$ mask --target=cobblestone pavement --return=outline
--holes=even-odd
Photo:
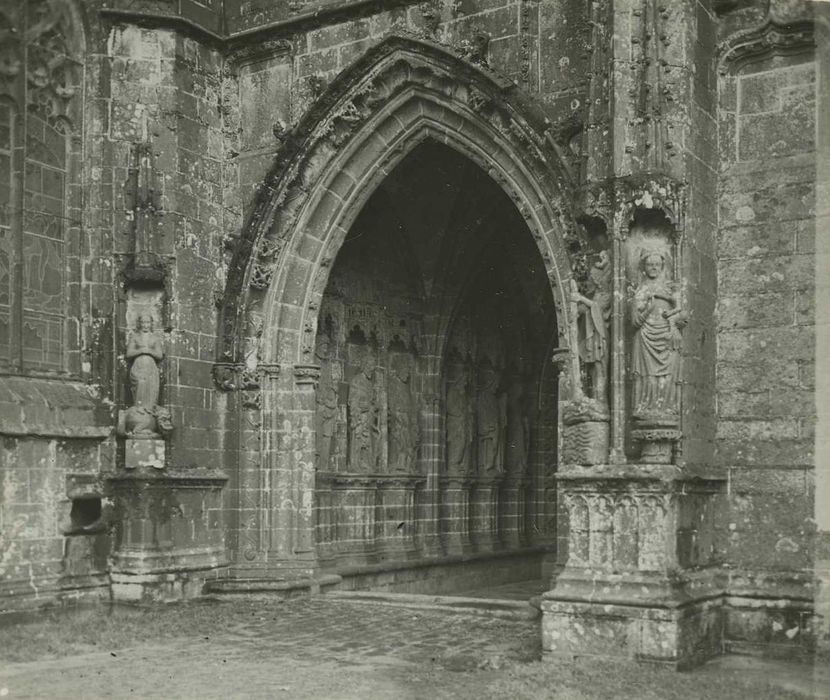
[[[156,643],[140,643],[118,651],[80,654],[66,658],[4,665],[0,672],[0,695],[5,687],[8,698],[93,698],[110,697],[201,698],[254,697],[315,698],[429,698],[419,690],[418,683],[430,683],[430,676],[444,672],[464,672],[539,658],[538,622],[518,621],[334,601],[319,597],[278,602],[266,599],[236,601],[216,605],[221,629],[212,629],[207,620],[200,620],[195,629],[181,631],[188,639],[164,639]],[[443,697],[470,697],[462,688]]]
[[[67,615],[30,626],[0,629],[0,658],[15,658],[7,644],[21,645],[21,657],[38,661],[0,663],[0,698],[165,698],[282,698],[350,700],[361,698],[486,700],[524,698],[674,700],[736,698],[771,700],[830,697],[826,675],[812,683],[803,670],[786,666],[767,669],[766,677],[750,664],[737,669],[727,661],[688,675],[636,664],[539,662],[539,620],[506,619],[329,599],[319,596],[282,602],[265,597],[182,605],[146,612],[117,609],[109,616],[97,611],[79,619]],[[784,672],[790,673],[790,686],[775,680]]]

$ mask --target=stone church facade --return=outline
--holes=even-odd
[[[830,429],[820,399],[830,380],[820,361],[828,341],[828,20],[817,7],[776,0],[427,0],[293,0],[285,3],[226,0],[4,0],[0,19],[0,611],[11,612],[88,600],[176,600],[213,592],[354,589],[439,593],[542,576],[542,640],[546,656],[590,654],[657,660],[685,668],[728,650],[811,651],[827,642],[829,518],[819,505],[830,500]]]

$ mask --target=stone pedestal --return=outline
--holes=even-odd
[[[640,454],[639,462],[649,464],[672,464],[675,448],[682,435],[678,428],[676,419],[670,419],[663,422],[658,421],[642,422],[635,421],[631,436],[634,442],[639,445]]]
[[[420,477],[398,476],[379,477],[376,520],[379,532],[379,548],[385,559],[401,559],[415,554],[419,546],[418,538],[419,530],[416,496],[416,489],[426,481]]]
[[[585,465],[603,464],[608,460],[610,423],[610,419],[607,408],[594,399],[585,398],[572,401],[564,405],[563,414],[562,458],[564,464]]]
[[[475,549],[479,551],[494,551],[500,547],[499,532],[499,498],[503,475],[494,477],[482,477],[475,480],[472,487],[471,502],[472,515],[471,522],[471,535]]]
[[[125,443],[125,469],[130,470],[143,468],[164,469],[165,465],[165,440],[158,438],[126,438]]]
[[[445,548],[448,554],[458,554],[471,551],[472,547],[470,532],[471,522],[470,479],[466,477],[449,477],[442,482],[441,493],[441,520],[445,528],[442,534]]]
[[[223,538],[222,507],[222,490],[227,478],[219,474],[159,471],[152,467],[143,466],[109,479],[109,485],[113,495],[116,529],[111,571],[113,596],[116,600],[176,600],[200,595],[204,581],[212,571],[228,565]]]
[[[525,528],[526,506],[526,489],[524,479],[510,476],[503,484],[499,501],[501,526],[500,528],[502,544],[508,548],[519,548],[525,541],[526,537]]]
[[[634,658],[662,662],[680,668],[692,666],[720,652],[723,622],[722,609],[723,583],[719,575],[719,554],[714,536],[716,501],[722,489],[722,480],[685,477],[674,465],[639,465],[563,469],[558,478],[566,539],[560,551],[550,590],[543,597],[543,650],[546,656],[584,655]]]

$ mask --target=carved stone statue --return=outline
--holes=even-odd
[[[414,468],[420,436],[417,401],[412,388],[412,377],[411,356],[399,353],[392,353],[391,357],[387,391],[388,428],[389,448],[389,466],[392,471],[410,474],[414,473]]]
[[[375,362],[372,353],[367,350],[361,357],[359,370],[349,383],[348,407],[349,459],[349,469],[353,472],[369,473],[377,470],[378,444],[380,433],[380,412],[375,383]]]
[[[126,358],[132,361],[129,373],[133,404],[125,413],[124,426],[126,434],[156,436],[158,428],[156,414],[159,409],[158,405],[160,386],[160,379],[158,363],[164,358],[162,337],[153,330],[153,318],[147,314],[142,314],[138,319],[136,330],[131,333],[127,341]]]
[[[610,357],[609,331],[612,308],[612,269],[607,251],[603,250],[599,254],[588,275],[587,290],[589,297],[581,295],[572,280],[572,298],[577,303],[579,356],[581,366],[586,368],[590,386],[589,396],[607,406],[608,400],[608,372]]]
[[[332,360],[329,354],[330,343],[328,337],[324,335],[321,339],[317,352],[317,357],[321,367],[321,371],[317,394],[317,422],[316,426],[317,438],[318,466],[321,470],[326,471],[331,469],[331,460],[338,413],[338,386],[341,374],[340,365]]]
[[[508,470],[514,474],[520,474],[526,470],[529,455],[530,443],[530,420],[527,408],[527,403],[523,378],[520,374],[515,374],[507,390],[507,430],[506,461]]]
[[[468,366],[463,361],[459,360],[450,363],[447,368],[446,380],[447,384],[446,396],[447,416],[446,422],[447,438],[447,457],[448,469],[451,474],[465,474],[470,471],[473,442],[473,414],[470,393],[470,382]]]
[[[652,251],[643,253],[640,259],[641,281],[630,303],[631,320],[635,329],[632,346],[631,369],[633,380],[633,418],[637,421],[647,423],[655,422],[660,423],[678,414],[680,370],[681,330],[686,325],[686,317],[680,308],[678,296],[671,282],[666,279],[666,262],[664,254]]]
[[[499,394],[499,377],[494,367],[489,363],[485,363],[481,369],[479,390],[476,404],[477,416],[478,459],[481,473],[501,473],[504,467],[503,454],[503,435],[506,419],[506,408],[503,398]]]

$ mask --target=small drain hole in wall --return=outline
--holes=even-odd
[[[92,532],[96,532],[103,529],[102,512],[102,503],[100,497],[85,497],[72,499],[72,505],[70,515],[70,530],[65,534],[84,534]]]

